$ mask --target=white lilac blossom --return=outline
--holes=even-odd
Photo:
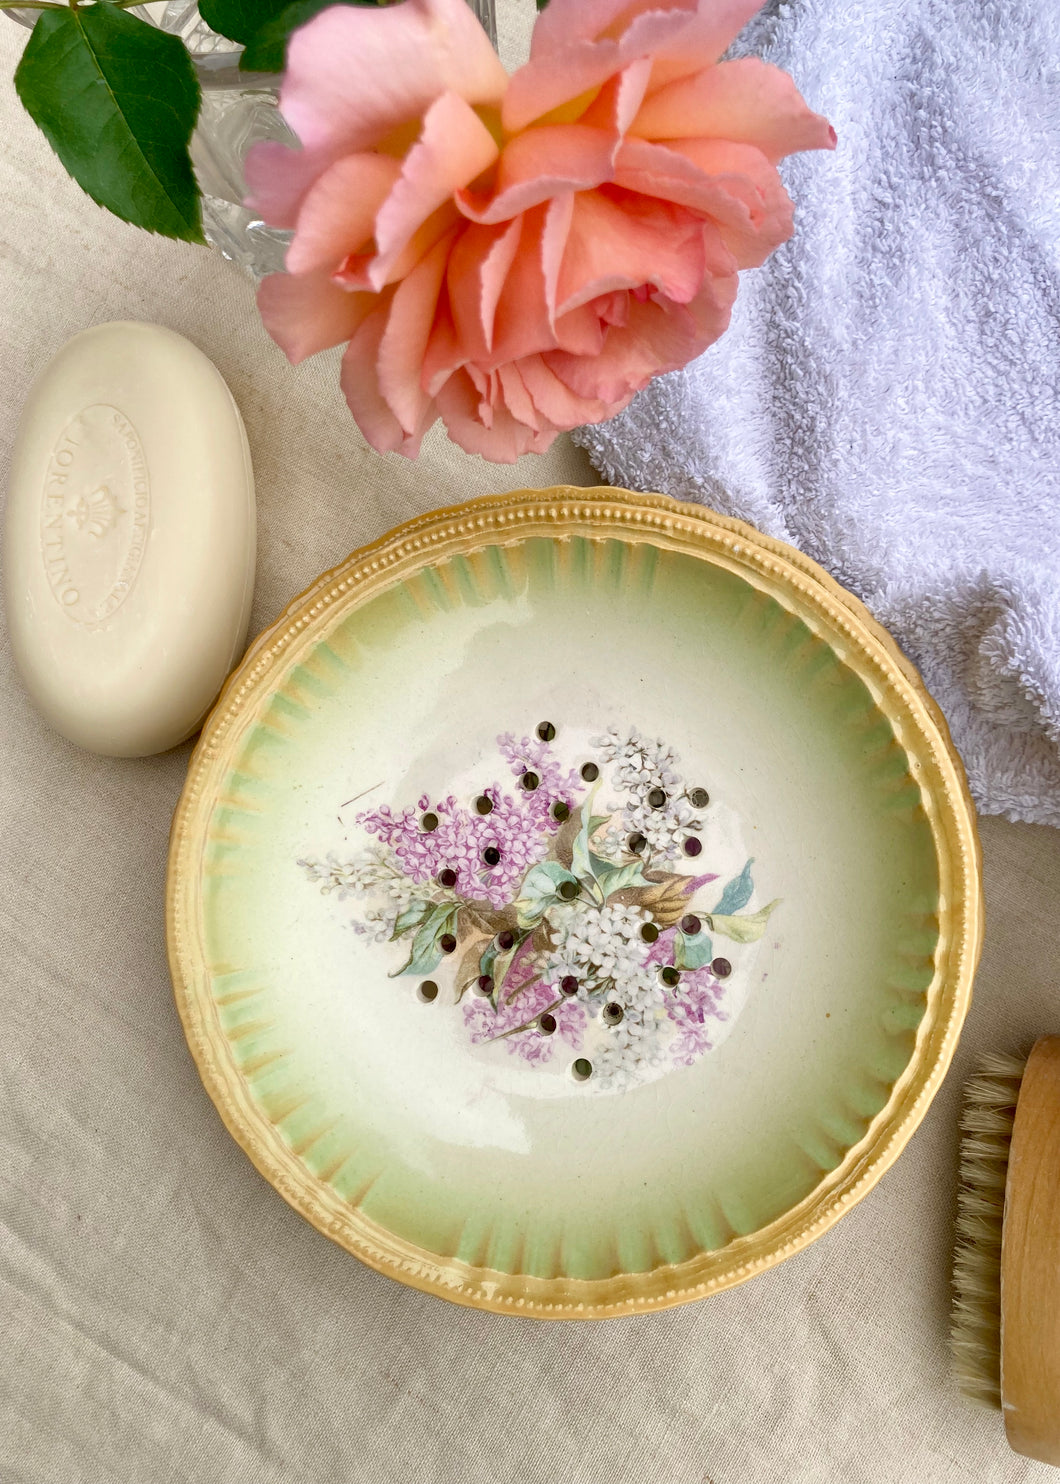
[[[726,953],[737,955],[763,931],[770,907],[733,923],[754,893],[750,862],[718,893],[715,873],[683,871],[671,862],[701,853],[708,796],[699,779],[689,788],[673,749],[634,730],[611,729],[592,740],[593,757],[579,768],[566,766],[552,745],[557,728],[542,722],[535,737],[504,734],[496,740],[509,783],[490,782],[468,797],[421,798],[404,808],[379,807],[356,818],[371,843],[353,858],[307,856],[297,863],[323,894],[359,900],[355,930],[373,944],[392,940],[406,962],[394,972],[449,983],[473,1045],[496,1045],[535,1066],[578,1056],[578,1077],[608,1091],[634,1085],[666,1068],[690,1065],[712,1047],[718,1027],[728,1018],[732,963],[715,956],[709,933],[726,932],[737,946]],[[438,984],[431,980],[427,1003],[437,1000]]]
[[[411,898],[415,889],[413,881],[406,875],[392,852],[382,847],[371,847],[354,858],[340,863],[334,852],[329,852],[323,859],[315,858],[300,859],[298,863],[305,871],[310,880],[318,882],[323,894],[336,893],[340,901],[350,896],[378,891],[404,906]]]
[[[629,1086],[645,1080],[649,1072],[667,1062],[673,1034],[665,1005],[652,1003],[628,1008],[619,1024],[605,1028],[594,1055],[593,1074],[602,1084],[614,1089]]]
[[[677,769],[679,758],[672,748],[659,741],[651,741],[634,729],[624,736],[612,727],[607,733],[593,739],[593,744],[605,762],[612,764],[611,781],[613,788],[627,796],[609,806],[616,821],[601,842],[603,852],[609,859],[617,859],[628,851],[630,838],[640,836],[644,842],[644,853],[648,859],[674,860],[680,854],[686,840],[702,827],[701,813],[691,804],[686,783]]]
[[[372,942],[382,942],[392,937],[399,916],[408,906],[415,892],[415,884],[403,871],[393,852],[384,847],[372,847],[350,861],[339,862],[332,851],[324,859],[308,858],[298,862],[310,879],[319,883],[322,894],[334,893],[340,902],[353,895],[372,898],[362,910],[361,918],[353,922],[354,930]]]
[[[559,956],[579,982],[578,996],[583,1000],[603,993],[624,1005],[648,1003],[661,994],[657,971],[647,963],[651,944],[642,937],[642,929],[650,920],[650,914],[645,908],[622,905],[602,905],[580,902],[565,909],[557,909],[553,916]]]

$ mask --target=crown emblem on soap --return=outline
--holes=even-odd
[[[83,494],[67,509],[67,515],[80,530],[85,530],[92,537],[99,538],[115,525],[119,517],[123,512],[114,496],[106,486],[101,486],[89,494]]]

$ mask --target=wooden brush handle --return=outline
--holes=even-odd
[[[1001,1388],[1007,1439],[1017,1453],[1060,1466],[1060,1034],[1041,1038],[1031,1052],[1020,1086],[1006,1180],[1001,1272]]]

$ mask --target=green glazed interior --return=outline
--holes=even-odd
[[[932,834],[906,753],[868,688],[827,641],[771,597],[727,569],[639,542],[539,538],[456,558],[398,584],[335,622],[256,710],[211,816],[202,866],[205,938],[218,1017],[255,1102],[309,1169],[381,1226],[436,1255],[511,1274],[598,1279],[680,1262],[767,1225],[807,1196],[862,1138],[910,1060],[935,969],[940,877]],[[409,981],[387,977],[392,961],[353,932],[341,905],[310,888],[296,862],[308,852],[353,845],[355,811],[339,808],[364,790],[397,808],[470,776],[502,731],[526,732],[544,715],[565,726],[602,731],[611,723],[666,737],[732,814],[765,898],[782,900],[759,947],[747,1002],[724,1042],[697,1063],[618,1096],[587,1098],[578,1087],[542,1092],[469,1044],[450,996],[425,1006]]]

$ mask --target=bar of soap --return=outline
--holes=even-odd
[[[84,748],[113,756],[141,756],[169,749],[195,732],[243,650],[253,590],[256,527],[253,476],[245,431],[236,405],[219,371],[194,345],[170,329],[145,323],[119,322],[93,327],[72,339],[38,377],[27,398],[13,456],[8,494],[4,559],[7,615],[14,656],[31,697],[54,729]]]

